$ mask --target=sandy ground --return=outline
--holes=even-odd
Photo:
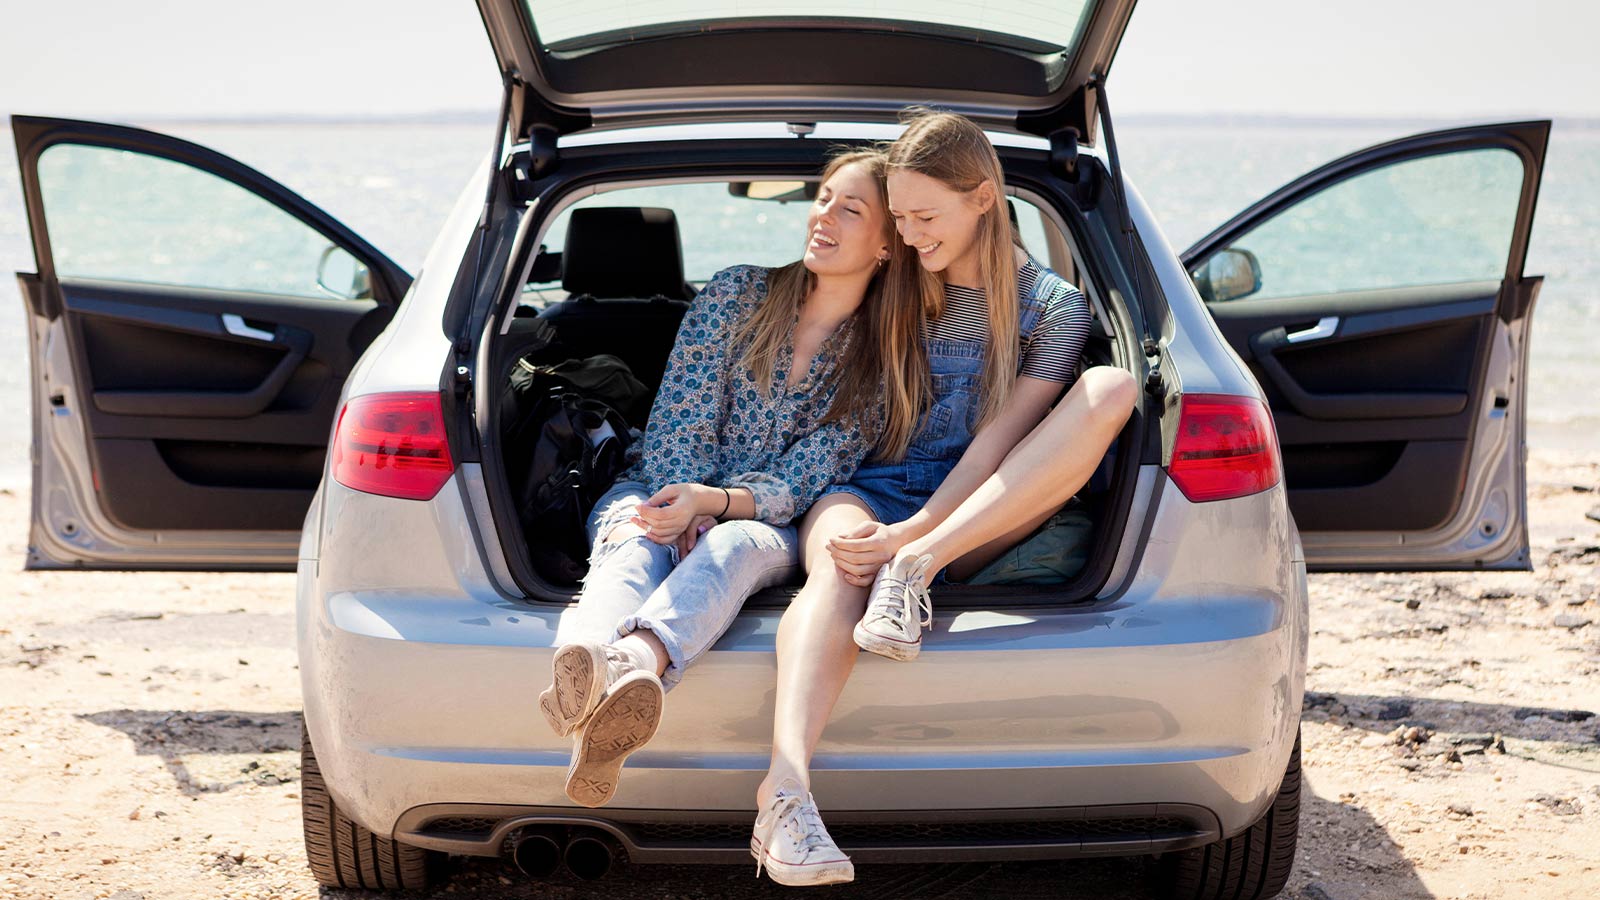
[[[1313,631],[1304,734],[1307,785],[1299,860],[1286,897],[1320,900],[1364,898],[1592,898],[1600,895],[1600,718],[1600,545],[1600,457],[1536,453],[1529,466],[1535,569],[1532,573],[1312,576]],[[299,688],[293,645],[292,574],[22,573],[27,513],[25,492],[0,494],[0,785],[0,898],[304,898],[320,893],[303,862],[298,801]],[[1078,863],[862,868],[856,885],[828,896],[1137,898],[1146,866],[1137,860]],[[494,861],[468,861],[436,895],[484,897],[768,896],[780,893],[742,867],[624,870],[590,886],[564,878],[535,887]]]

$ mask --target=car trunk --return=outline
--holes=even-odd
[[[593,271],[592,251],[574,257],[571,243],[557,248],[545,234],[571,200],[600,184],[633,182],[662,175],[661,160],[672,159],[675,178],[814,178],[828,147],[814,140],[755,141],[563,149],[561,169],[527,192],[541,221],[525,224],[494,314],[488,317],[478,358],[485,395],[477,404],[480,442],[492,517],[514,586],[531,599],[573,602],[580,586],[541,570],[519,520],[516,493],[529,460],[508,452],[505,392],[521,358],[544,364],[606,352],[621,356],[653,393],[694,285],[683,285],[682,271],[632,276],[632,287],[614,283],[597,295],[572,279],[573,269],[589,271],[591,279],[608,277]],[[1001,148],[1011,186],[1055,222],[1049,255],[1042,246],[1029,248],[1042,262],[1076,267],[1075,279],[1097,308],[1096,322],[1081,365],[1115,364],[1144,376],[1135,319],[1117,303],[1129,291],[1113,282],[1111,270],[1100,261],[1116,245],[1110,232],[1110,193],[1094,186],[1108,176],[1098,160],[1084,155],[1076,185],[1055,176],[1045,151]],[[1078,602],[1094,597],[1106,583],[1131,509],[1140,462],[1147,454],[1147,414],[1140,408],[1079,496],[1094,525],[1085,564],[1075,578],[1058,584],[940,587],[936,595],[943,608]],[[611,243],[618,247],[617,269],[635,272],[623,249],[638,242],[637,225],[622,224]],[[756,606],[785,605],[798,584],[770,588],[749,601]],[[526,284],[552,284],[565,269],[565,286],[526,292]],[[704,159],[698,165],[686,159],[691,153]],[[689,272],[690,280],[703,280],[703,273]]]

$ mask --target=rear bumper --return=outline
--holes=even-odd
[[[1033,860],[1169,852],[1208,843],[1220,837],[1216,817],[1202,807],[1179,804],[1134,804],[1113,806],[985,810],[827,811],[829,833],[854,860],[863,863],[938,863],[986,860]],[[747,863],[753,814],[747,811],[594,810],[497,804],[435,804],[407,810],[396,825],[393,837],[407,844],[458,855],[499,856],[520,828],[533,827],[599,831],[610,835],[635,864]]]
[[[894,847],[1002,858],[1150,852],[1203,842],[1247,828],[1276,793],[1298,724],[1304,665],[1306,586],[1286,512],[1263,557],[1260,528],[1239,529],[1240,521],[1283,505],[1280,489],[1226,504],[1192,506],[1168,489],[1137,572],[1121,595],[1076,609],[981,610],[939,616],[917,662],[899,663],[863,655],[833,716],[814,760],[814,794],[842,844],[872,856],[871,829],[859,832],[865,844],[844,838],[857,823],[882,829],[885,817],[950,826],[936,842],[912,834]],[[409,586],[348,588],[355,565],[376,578],[371,561],[338,565],[327,532],[363,521],[362,544],[403,539],[434,547],[463,514],[450,486],[428,505],[371,498],[330,485],[321,563],[302,565],[298,588],[301,662],[306,720],[328,786],[348,816],[379,833],[453,852],[493,853],[515,822],[573,820],[611,830],[636,859],[715,860],[743,853],[757,788],[769,761],[778,610],[747,610],[670,697],[656,740],[631,758],[614,806],[595,811],[571,806],[562,791],[571,745],[551,733],[534,707],[546,683],[560,608],[504,599],[476,572],[447,586],[407,571]],[[960,822],[998,824],[1016,818],[1058,825],[1001,841],[962,843]],[[1223,554],[1247,552],[1228,570],[1193,571]],[[676,822],[699,826],[701,839],[677,837],[659,827]],[[471,833],[441,820],[473,817],[493,821]],[[1090,824],[1125,831],[1092,839]],[[1186,536],[1198,526],[1210,536],[1195,546]],[[423,545],[410,560],[428,562]]]

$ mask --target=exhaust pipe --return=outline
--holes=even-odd
[[[575,835],[566,844],[563,856],[566,866],[573,875],[584,880],[596,880],[605,876],[611,867],[616,849],[614,843],[609,837],[597,832],[587,832]]]
[[[511,852],[513,862],[523,874],[535,879],[545,879],[554,874],[562,863],[562,847],[565,836],[564,829],[552,827],[534,827],[523,829]]]

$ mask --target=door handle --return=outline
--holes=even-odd
[[[256,328],[247,324],[241,316],[237,314],[226,313],[221,315],[221,320],[225,331],[230,335],[268,342],[273,342],[277,338],[274,332]]]
[[[1338,329],[1340,320],[1337,316],[1321,317],[1311,328],[1289,333],[1285,337],[1286,342],[1290,344],[1304,343],[1333,337]]]

